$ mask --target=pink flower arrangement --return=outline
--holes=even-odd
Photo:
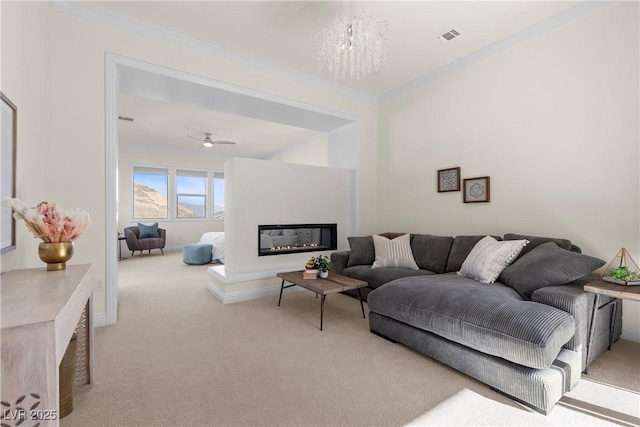
[[[36,238],[40,238],[46,243],[55,243],[72,242],[78,239],[83,232],[87,229],[90,221],[89,214],[85,211],[77,209],[72,211],[70,210],[63,210],[54,204],[46,202],[39,203],[36,207],[30,207],[25,203],[18,199],[14,198],[5,198],[3,204],[14,211],[14,217],[19,220],[24,220],[27,227]]]

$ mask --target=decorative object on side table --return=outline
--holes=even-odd
[[[601,276],[603,280],[620,285],[627,286],[635,286],[640,285],[640,269],[637,264],[623,246],[609,264],[605,268]]]
[[[47,271],[57,271],[66,269],[66,262],[73,256],[73,244],[87,228],[89,224],[89,214],[83,210],[63,210],[53,203],[43,202],[34,207],[30,207],[25,203],[15,198],[6,198],[2,203],[15,211],[14,215],[16,219],[24,220],[25,224],[34,237],[44,240],[39,246],[39,258],[47,264]]]
[[[490,202],[490,179],[489,175],[484,177],[480,177],[464,179],[463,198],[464,203],[469,203]]]
[[[437,190],[439,192],[449,192],[460,191],[460,167],[455,167],[453,168],[437,170],[437,175],[438,187]]]
[[[309,280],[313,280],[318,278],[319,271],[315,266],[315,257],[311,257],[307,262],[305,265],[305,269],[303,272],[303,279]]]
[[[315,258],[314,267],[318,269],[320,278],[328,278],[329,270],[333,267],[333,263],[331,262],[330,258],[322,254]]]

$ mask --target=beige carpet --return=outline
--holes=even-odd
[[[277,308],[277,296],[223,306],[206,289],[206,266],[187,266],[181,263],[181,253],[128,258],[120,263],[120,303],[118,324],[97,329],[95,335],[95,386],[75,392],[74,412],[60,422],[62,426],[277,426],[319,426],[438,425],[630,425],[640,423],[640,344],[621,341],[592,365],[589,377],[559,403],[547,417],[534,412],[491,390],[487,386],[399,344],[393,344],[370,333],[367,320],[362,319],[357,300],[341,295],[329,295],[326,301],[324,331],[319,331],[319,302],[310,291],[285,291],[282,306]]]

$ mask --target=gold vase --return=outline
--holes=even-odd
[[[40,243],[38,254],[41,260],[47,264],[47,271],[58,271],[66,269],[66,262],[72,257],[74,250],[73,242],[64,242],[60,243]]]

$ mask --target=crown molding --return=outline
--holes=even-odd
[[[429,84],[429,83],[472,65],[480,61],[494,56],[506,50],[519,45],[541,35],[554,30],[568,23],[593,13],[616,2],[614,1],[592,1],[586,0],[558,14],[478,50],[460,58],[450,63],[425,74],[413,80],[396,87],[378,96],[379,103],[388,101]]]
[[[166,30],[160,27],[125,18],[96,8],[91,6],[84,1],[50,0],[51,9],[105,25],[141,35],[166,43],[173,44],[184,48],[211,55],[233,62],[246,65],[255,70],[289,80],[293,80],[303,84],[368,103],[377,104],[377,96],[361,91],[353,89],[293,70],[209,43]]]

